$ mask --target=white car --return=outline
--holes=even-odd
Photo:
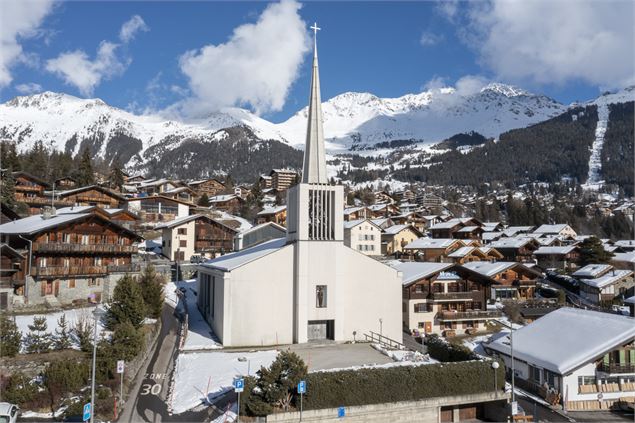
[[[0,402],[0,423],[16,423],[19,409],[17,405],[5,402]]]

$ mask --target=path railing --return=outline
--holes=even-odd
[[[377,333],[376,333],[372,331],[368,334],[364,334],[366,341],[373,343],[378,343],[383,346],[394,349],[398,349],[402,350],[407,349],[404,344],[400,342],[387,337]]]

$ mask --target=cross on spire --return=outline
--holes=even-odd
[[[314,33],[314,37],[318,36],[317,35],[317,31],[321,30],[321,27],[320,29],[314,21],[314,25],[309,28],[312,29],[313,29]]]

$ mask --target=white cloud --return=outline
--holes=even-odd
[[[180,57],[180,65],[182,72],[187,76],[190,90],[194,96],[178,106],[187,114],[199,114],[225,106],[250,106],[258,113],[280,110],[285,103],[290,87],[297,77],[299,69],[309,45],[306,25],[299,15],[300,4],[291,0],[282,0],[281,2],[268,5],[255,23],[244,24],[234,29],[232,36],[225,44],[208,45],[198,50],[189,51]]]
[[[138,31],[142,31],[146,32],[149,31],[149,28],[144,21],[139,15],[134,15],[126,22],[122,26],[120,32],[119,37],[122,42],[126,43],[132,40],[135,36]]]
[[[421,36],[420,40],[420,44],[425,47],[436,45],[444,40],[444,36],[441,34],[436,34],[432,32],[428,31],[424,31]]]
[[[85,96],[91,96],[94,90],[104,79],[108,79],[122,74],[129,64],[129,60],[123,61],[117,57],[116,52],[118,45],[106,41],[102,41],[98,49],[97,54],[94,60],[89,59],[86,53],[81,50],[62,53],[57,58],[48,60],[45,69],[63,79],[65,83],[77,87],[81,94]]]
[[[50,13],[53,7],[53,0],[2,0],[0,3],[0,88],[4,87],[10,84],[12,80],[11,67],[17,63],[32,60],[32,56],[24,52],[20,43],[22,40],[38,36],[38,29],[42,23],[46,15]]]
[[[32,83],[27,83],[19,84],[15,86],[15,89],[21,94],[27,95],[37,93],[42,91],[42,86],[39,84],[31,82]]]
[[[479,54],[481,62],[499,77],[517,82],[529,81],[541,84],[562,83],[578,80],[605,88],[616,88],[635,83],[635,41],[633,21],[635,3],[631,1],[596,1],[592,0],[530,1],[492,0],[488,2],[470,2],[465,16],[469,30],[462,32],[467,40]]]
[[[424,89],[430,92],[435,99],[431,104],[431,109],[434,111],[446,112],[447,108],[463,102],[464,98],[475,94],[479,92],[489,83],[488,79],[479,75],[467,75],[458,79],[453,86],[447,83],[448,78],[436,76],[424,84]]]
[[[95,58],[91,60],[84,50],[78,50],[61,53],[57,58],[51,59],[46,62],[46,70],[60,77],[67,84],[75,86],[83,96],[89,96],[93,94],[94,90],[101,82],[123,74],[131,62],[131,58],[116,54],[120,44],[118,44],[103,40],[99,45]],[[120,33],[121,40],[126,43],[134,38],[135,33],[139,30],[149,30],[140,16],[136,15],[123,24]]]
[[[458,11],[458,0],[442,0],[437,3],[436,10],[443,16],[447,18],[448,20],[453,21],[457,15]]]

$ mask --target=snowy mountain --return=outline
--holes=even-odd
[[[488,137],[496,137],[507,130],[526,126],[549,119],[565,111],[565,106],[545,96],[533,94],[512,86],[495,83],[484,87],[477,93],[464,95],[451,88],[447,88],[406,95],[398,98],[380,98],[368,93],[344,93],[329,100],[322,105],[326,137],[331,151],[355,149],[372,147],[376,143],[400,139],[405,140],[413,139],[428,144],[438,142],[460,132],[476,131]],[[292,144],[302,144],[308,109],[304,108],[288,120],[280,124],[281,131]]]

